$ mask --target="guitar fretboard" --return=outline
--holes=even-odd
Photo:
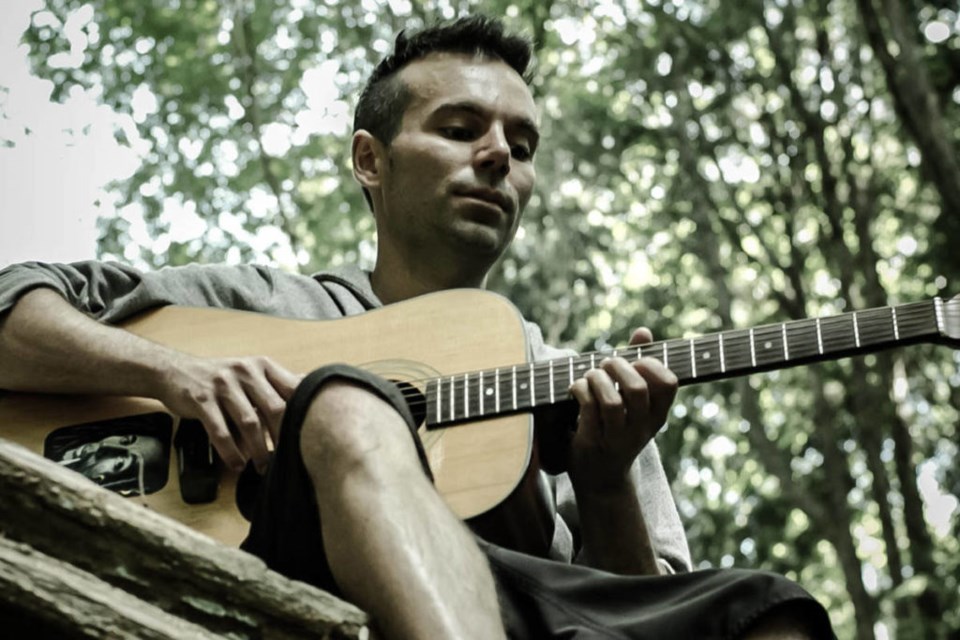
[[[704,335],[696,338],[670,340],[546,361],[472,372],[430,380],[425,387],[427,428],[524,411],[573,399],[568,390],[574,381],[601,364],[604,358],[619,356],[631,361],[643,357],[657,358],[676,374],[681,386],[867,353],[919,342],[935,342],[945,337],[944,300],[937,298],[928,301],[872,309],[819,318],[798,320]],[[955,323],[959,298],[946,303],[951,305],[949,323]]]

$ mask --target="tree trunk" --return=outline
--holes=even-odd
[[[203,638],[210,637],[290,639],[299,638],[357,639],[370,637],[367,616],[360,610],[320,590],[269,571],[261,560],[237,549],[228,548],[180,524],[99,487],[82,476],[0,438],[0,603],[0,618],[36,622],[40,627],[61,629],[56,637],[127,638]]]
[[[824,469],[829,480],[828,499],[828,509],[834,514],[832,538],[845,575],[848,591],[854,604],[858,640],[871,640],[875,638],[874,627],[879,613],[876,600],[867,592],[862,575],[862,563],[857,553],[856,545],[850,530],[854,520],[848,500],[848,495],[852,480],[845,457],[835,436],[835,427],[831,422],[832,412],[823,394],[823,385],[818,372],[813,369],[810,374],[812,387],[816,397],[814,413],[814,428],[822,445],[824,460]]]
[[[940,234],[939,242],[944,243],[960,234],[960,163],[954,137],[944,119],[941,104],[919,52],[916,40],[916,21],[906,14],[902,0],[883,0],[882,14],[877,11],[876,0],[857,0],[871,47],[883,67],[897,113],[921,153],[924,172],[942,198],[942,212],[936,224]],[[884,32],[883,17],[890,33],[889,40]],[[891,53],[890,43],[896,44],[897,54]]]
[[[109,639],[149,640],[171,638],[213,639],[218,637],[202,627],[172,615],[68,563],[41,553],[30,547],[0,535],[0,600],[16,604],[16,611],[8,610],[0,614],[7,637],[24,637],[28,634],[44,637],[87,637]]]

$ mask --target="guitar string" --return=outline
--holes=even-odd
[[[672,359],[688,357],[690,339],[664,341],[640,346],[645,352],[654,349],[662,350],[662,346],[665,342]],[[830,330],[822,330],[822,337],[825,344],[832,342],[829,346],[829,351],[847,346],[855,346],[854,340],[848,329],[841,331],[835,331],[832,336]],[[738,336],[731,336],[730,333],[726,334],[724,345],[726,355],[743,355],[736,350],[745,344],[748,348],[751,341],[748,335]],[[535,376],[541,376],[545,372],[549,372],[551,366],[556,370],[562,369],[566,370],[569,365],[569,356],[558,360],[534,363],[535,371]],[[893,336],[887,323],[883,323],[884,333],[873,336],[868,335],[871,327],[868,323],[864,323],[860,326],[863,337],[864,346],[869,347],[872,342]],[[706,343],[709,339],[712,345],[716,336],[701,336],[693,339],[697,347],[710,347]],[[771,337],[776,338],[778,347],[782,346],[780,330],[775,333],[771,331]],[[909,323],[900,323],[901,333],[910,333],[906,329],[912,328]],[[590,354],[584,354],[573,357],[575,362],[581,362],[588,358]],[[622,353],[628,353],[635,350],[635,345],[617,350]],[[479,371],[455,374],[457,378],[467,375],[479,375]],[[601,356],[611,355],[612,351],[598,352]],[[796,349],[800,346],[796,342],[790,347]],[[660,358],[660,354],[654,353],[650,357]],[[755,331],[753,343],[757,343],[757,335]],[[842,340],[831,340],[835,336],[840,336]],[[829,355],[828,349],[824,349],[824,355]],[[449,375],[440,377],[448,379]],[[775,360],[782,361],[783,357]],[[930,328],[923,325],[923,329]],[[574,368],[583,369],[579,366]],[[423,380],[412,382],[423,382]],[[748,349],[744,348],[743,353]]]
[[[861,334],[861,340],[868,348],[872,340],[881,340],[885,337],[892,338],[892,316],[880,317],[876,314],[871,317],[865,312],[858,312],[867,317],[859,318],[857,324]],[[901,310],[898,319],[898,324],[901,334],[907,334],[907,338],[911,337],[908,329],[915,328],[922,328],[926,334],[935,330],[935,326],[931,326],[931,309],[923,308],[912,314],[907,310]],[[551,368],[566,371],[569,366],[569,357],[558,360],[534,363],[534,392],[537,397],[545,397],[543,389],[550,389],[549,380],[544,380],[544,376],[549,374]],[[689,343],[691,339],[681,339],[677,340],[669,340],[645,345],[648,350],[652,348],[662,348],[663,343],[667,345],[668,351],[668,359],[671,354],[675,357],[686,358],[689,354]],[[841,336],[846,344],[830,345],[830,349],[839,348],[844,346],[855,347],[854,343],[850,341],[851,335],[849,330],[853,328],[852,316],[831,316],[824,319],[833,321],[843,320],[843,326],[834,327],[833,334]],[[725,350],[728,354],[737,355],[736,338],[729,335],[742,332],[748,335],[740,336],[740,343],[745,341],[749,346],[749,330],[734,330],[723,333],[727,338],[725,342]],[[782,325],[766,325],[754,329],[754,343],[758,331],[768,331],[779,340],[783,330]],[[405,390],[404,395],[417,408],[425,403],[419,390]],[[480,372],[466,372],[468,373],[455,375],[454,393],[464,390],[462,380],[464,376],[476,375]],[[823,331],[823,319],[821,319],[822,340],[825,345],[831,340],[830,331]],[[410,381],[411,385],[420,382],[426,382],[449,379],[446,375],[442,377]],[[716,339],[718,334],[694,337],[694,342]],[[870,330],[878,327],[882,328],[883,332],[875,336],[870,336]],[[797,324],[814,324],[815,319],[808,320],[792,321]],[[583,362],[590,354],[573,357],[575,362]],[[637,347],[627,347],[616,351],[627,353]],[[786,362],[789,360],[782,358],[777,358],[770,363]],[[524,394],[528,391],[527,383],[521,384]],[[472,386],[477,387],[477,379],[470,381]],[[455,410],[460,408],[463,404],[456,404]],[[565,388],[562,399],[567,397]],[[678,349],[681,353],[673,353],[674,349]],[[479,404],[479,400],[469,405]],[[839,321],[831,324],[840,325]],[[527,372],[526,364],[523,372]],[[579,365],[578,369],[582,370],[583,367]],[[689,369],[689,359],[686,364]],[[517,406],[524,406],[521,402]],[[680,364],[684,364],[681,359]]]
[[[690,339],[672,339],[639,346],[645,351],[653,349],[662,350],[662,345],[667,344],[670,360],[679,357],[684,358],[688,357]],[[741,331],[745,333],[749,330],[734,330],[725,334],[724,346],[726,354],[735,353],[738,345],[746,344],[748,349],[750,342],[749,335],[730,336]],[[568,368],[569,356],[552,361],[535,362],[536,375],[541,375],[552,366],[557,370]],[[848,328],[835,330],[833,334],[842,338],[829,346],[829,350],[856,345]],[[888,337],[893,338],[892,330],[888,322],[883,322],[884,334],[879,334],[875,337],[863,336],[864,346],[869,347],[871,342]],[[929,330],[928,322],[922,325],[899,322],[901,333],[910,333],[903,330],[911,327]],[[773,327],[766,326],[772,337],[776,338],[778,347],[782,345],[782,331],[778,326],[774,332]],[[705,340],[716,340],[716,334],[692,338],[698,347],[705,346]],[[865,323],[860,323],[861,334],[868,334],[871,327],[880,326],[880,323]],[[824,344],[831,342],[831,332],[824,328],[822,335]],[[457,373],[455,378],[461,378],[465,375],[471,376],[478,375],[480,371]],[[581,354],[573,357],[575,362],[588,359],[591,354]],[[635,345],[615,350],[621,353],[625,353],[636,350]],[[612,354],[613,350],[594,353],[603,356]],[[753,343],[757,342],[757,331],[755,330]],[[660,358],[660,354],[654,353],[650,357]],[[442,376],[441,379],[447,379],[451,376]],[[823,355],[829,355],[826,348]],[[426,380],[418,380],[412,382],[423,382]],[[523,363],[524,368],[530,363]],[[796,342],[791,348],[797,347]],[[783,357],[776,360],[782,361]]]
[[[753,331],[754,339],[750,341],[750,329],[733,330],[686,339],[673,339],[640,345],[642,351],[661,350],[666,345],[669,360],[687,365],[683,369],[690,369],[690,341],[694,342],[695,350],[698,342],[718,343],[720,334],[724,336],[725,360],[730,361],[748,354],[751,342],[756,344],[758,334],[768,334],[777,341],[770,348],[779,347],[782,354],[782,335],[786,325],[788,345],[791,330],[815,331],[817,318],[758,326]],[[858,311],[856,325],[862,347],[870,347],[872,343],[894,338],[892,311],[887,308]],[[913,303],[918,308],[897,308],[897,325],[901,340],[935,333],[937,329],[932,303]],[[855,347],[853,313],[820,318],[820,335],[826,357],[828,351]],[[551,387],[548,377],[551,369],[563,372],[558,378],[568,380],[570,357],[533,363],[534,393],[537,398],[544,398]],[[428,401],[419,389],[402,388],[401,392],[413,409],[421,409]],[[466,376],[474,388],[478,385],[480,371],[459,373],[454,376],[454,393],[463,391],[463,381]],[[611,355],[613,350],[572,356],[576,369],[581,371],[591,355]],[[413,386],[439,381],[446,385],[451,375],[406,381]],[[793,357],[788,359],[779,357],[764,364],[785,363],[799,358]],[[636,345],[614,350],[625,354],[636,350]],[[530,391],[525,380],[520,386],[524,394]],[[509,376],[500,382],[500,386],[510,385]],[[527,375],[529,363],[523,363],[523,376]],[[479,399],[468,404],[476,407],[479,414]],[[461,402],[454,405],[455,413],[464,406]],[[569,397],[564,387],[561,400]],[[518,407],[529,407],[518,401]],[[819,352],[804,357],[820,356]],[[661,359],[656,352],[651,357]]]

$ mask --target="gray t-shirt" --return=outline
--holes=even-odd
[[[23,294],[40,286],[57,291],[75,308],[100,321],[115,324],[148,309],[169,304],[200,307],[219,307],[266,313],[275,316],[302,319],[330,319],[359,314],[382,305],[372,290],[368,273],[353,266],[320,273],[310,277],[259,266],[193,265],[142,272],[125,265],[89,261],[70,264],[25,263],[0,270],[0,316],[7,312]],[[684,531],[654,442],[650,442],[640,454],[631,471],[651,537],[662,567],[671,572],[691,570],[691,561]],[[556,520],[550,556],[557,560],[590,564],[574,547],[577,513],[573,490],[568,475],[562,474],[546,478],[556,500]],[[539,327],[525,322],[530,358],[537,361],[569,356],[574,352],[545,345]]]

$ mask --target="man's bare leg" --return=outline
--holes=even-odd
[[[373,615],[381,632],[389,638],[504,638],[493,579],[486,561],[467,528],[447,507],[423,472],[406,424],[390,405],[360,388],[336,380],[325,385],[308,410],[301,436],[301,450],[320,505],[325,551],[334,576],[347,597]]]
[[[773,609],[762,616],[753,624],[743,636],[743,640],[814,640],[814,636],[808,631],[809,623],[803,616],[794,609],[786,609],[781,607]]]

